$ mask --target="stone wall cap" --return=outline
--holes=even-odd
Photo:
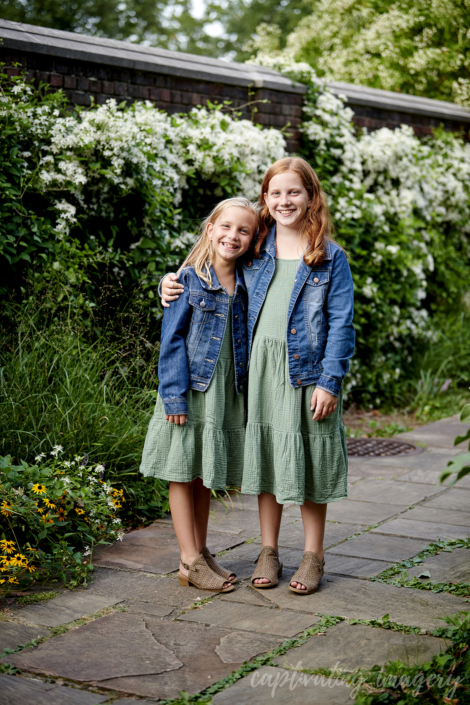
[[[127,42],[84,35],[4,20],[0,20],[1,47],[77,60],[109,65],[218,83],[269,89],[290,93],[302,94],[306,92],[306,87],[267,67],[231,62],[219,59],[143,46]]]
[[[350,106],[361,106],[402,113],[412,114],[470,123],[470,109],[453,103],[417,96],[334,81],[327,83],[328,88],[337,95],[344,95],[347,99]]]

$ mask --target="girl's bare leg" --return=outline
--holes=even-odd
[[[194,529],[196,545],[199,553],[207,544],[207,534],[211,495],[211,490],[204,486],[201,478],[198,478],[192,482],[193,490],[194,518]]]
[[[263,493],[258,496],[259,513],[262,542],[262,547],[268,546],[273,547],[277,552],[279,534],[282,516],[283,505],[279,504],[273,494],[267,493]],[[260,578],[254,580],[254,584],[270,583],[269,578]]]
[[[204,487],[201,480],[184,483],[170,482],[169,499],[171,513],[181,555],[181,561],[189,565],[197,558],[206,542],[210,500],[210,489]],[[188,570],[180,563],[179,569],[182,575],[188,576]],[[223,587],[228,587],[230,583],[226,582]]]
[[[195,534],[195,521],[193,495],[193,482],[175,482],[171,481],[169,487],[169,501],[173,524],[180,549],[181,561],[189,565],[194,561],[199,554]],[[188,571],[180,564],[179,570],[182,574],[188,576]]]
[[[322,561],[324,557],[323,545],[327,508],[327,504],[317,504],[311,501],[307,501],[300,507],[303,522],[305,538],[305,546],[304,551],[315,552]],[[301,589],[307,589],[301,583],[291,582],[292,586]]]

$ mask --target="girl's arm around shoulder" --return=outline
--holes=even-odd
[[[158,372],[159,376],[159,393],[163,402],[166,416],[181,415],[187,415],[188,411],[186,395],[189,388],[189,372],[185,338],[191,319],[192,309],[189,303],[189,282],[186,281],[187,273],[183,271],[181,275],[181,280],[185,285],[185,290],[171,306],[165,309],[163,321]]]
[[[331,244],[332,264],[329,288],[325,305],[325,311],[328,327],[327,341],[322,366],[323,372],[316,386],[337,396],[340,391],[342,381],[349,368],[349,360],[353,355],[355,344],[355,333],[353,325],[354,305],[354,298],[353,283],[350,268],[344,251],[336,245]]]

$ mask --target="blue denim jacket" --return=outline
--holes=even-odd
[[[290,382],[294,388],[314,384],[336,396],[339,394],[343,378],[349,369],[349,359],[353,355],[355,344],[355,334],[353,326],[353,283],[347,259],[341,247],[329,241],[326,246],[326,257],[319,267],[309,267],[301,260],[297,271],[288,311],[287,342]],[[249,299],[248,324],[248,347],[250,359],[254,329],[275,269],[276,247],[274,225],[266,239],[258,259],[243,260],[243,271]]]
[[[220,284],[212,267],[211,270],[212,286],[197,276],[193,267],[187,267],[181,271],[179,280],[185,287],[184,292],[164,312],[158,373],[159,377],[159,392],[167,415],[188,414],[186,394],[189,389],[206,392],[210,383],[219,357],[225,332],[229,307],[229,296]],[[246,380],[247,370],[247,295],[243,278],[237,271],[235,289],[232,306],[232,331],[235,377],[235,386],[237,394],[241,391]]]

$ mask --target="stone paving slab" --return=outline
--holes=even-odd
[[[328,505],[327,514],[327,521],[335,521],[343,523],[360,524],[368,526],[381,522],[404,511],[408,505],[396,503],[390,504],[384,503],[366,502],[358,500],[345,499]]]
[[[366,479],[352,486],[349,490],[348,495],[349,499],[361,501],[389,504],[392,498],[394,504],[400,504],[408,506],[418,503],[426,498],[436,494],[442,492],[442,488],[438,489],[428,484],[420,483],[405,483],[393,480]]]
[[[340,555],[336,555],[326,550],[325,555],[325,572],[338,575],[342,575],[361,578],[368,578],[379,574],[391,566],[391,562],[378,561],[376,560]]]
[[[412,557],[421,551],[427,545],[428,541],[408,538],[401,538],[394,536],[390,536],[369,532],[329,549],[329,554],[337,554],[347,556],[352,556],[392,562],[399,562]]]
[[[417,521],[432,522],[440,525],[443,524],[470,527],[470,513],[468,510],[464,511],[455,510],[450,512],[445,509],[430,507],[426,505],[424,506],[419,506],[407,511],[401,515],[402,518]]]
[[[440,538],[449,538],[453,539],[466,538],[470,536],[470,527],[445,524],[437,524],[432,522],[420,521],[414,521],[400,517],[400,518],[387,522],[379,527],[373,529],[371,533],[388,534],[405,537],[434,541]]]
[[[148,602],[136,602],[126,606],[127,612],[134,614],[150,615],[162,618],[169,615],[175,608],[157,604],[153,604]]]
[[[155,522],[151,526],[131,532],[125,535],[122,541],[116,541],[112,546],[100,548],[96,552],[95,565],[106,565],[159,574],[164,574],[178,569],[180,554],[178,543],[172,526]],[[222,534],[209,531],[208,538],[208,547],[214,553],[227,549],[239,544],[244,540],[227,532]],[[253,512],[249,514],[256,516]]]
[[[6,675],[0,675],[0,705],[96,705],[106,701],[109,697],[78,689],[44,682],[40,680]]]
[[[235,572],[240,580],[250,578],[255,568],[255,562],[261,550],[261,541],[257,540],[250,544],[246,544],[238,547],[223,556],[219,560],[223,566]],[[303,549],[295,549],[284,547],[279,547],[279,553],[280,559],[286,569],[290,567],[297,569],[301,562],[303,555]]]
[[[76,620],[99,611],[107,607],[113,606],[121,601],[117,598],[101,596],[90,594],[82,594],[75,592],[68,592],[50,600],[48,602],[27,606],[18,611],[17,615],[23,620],[31,623],[49,627],[56,627]]]
[[[439,478],[442,471],[446,469],[448,463],[442,463],[439,469],[434,470],[424,469],[413,470],[413,471],[397,478],[399,481],[425,483],[433,485],[437,487],[439,482]],[[470,476],[466,476],[458,482],[458,488],[470,489]],[[439,487],[444,490],[446,486],[445,483]]]
[[[209,517],[209,531],[227,533],[232,534],[238,537],[240,543],[245,539],[259,536],[261,532],[258,512],[250,510],[244,511],[237,509],[225,508],[216,502],[214,508]],[[281,526],[291,521],[283,515],[281,522]]]
[[[210,628],[197,624],[171,622],[145,615],[145,617],[120,612],[96,620],[45,642],[36,649],[28,649],[8,657],[8,662],[22,670],[67,678],[123,693],[163,699],[177,697],[182,689],[193,694],[200,691],[229,674],[244,662],[275,647],[282,639],[265,635]]]
[[[141,602],[147,602],[174,607],[184,608],[190,606],[202,593],[197,588],[180,586],[176,577],[157,577],[125,571],[97,568],[94,572],[94,580],[88,589],[86,593],[115,597],[120,601],[128,599]],[[204,597],[210,597],[218,593],[204,592]]]
[[[411,626],[417,626],[429,630],[442,626],[443,622],[439,619],[446,615],[454,614],[461,610],[468,610],[468,602],[447,593],[435,593],[392,586],[387,584],[330,575],[324,577],[317,592],[311,595],[300,595],[287,590],[290,576],[285,574],[276,588],[264,591],[266,597],[280,608],[319,614],[342,616],[348,618],[367,619],[380,619],[388,612],[391,621]]]
[[[329,680],[313,676],[297,673],[280,668],[264,666],[240,680],[228,688],[214,696],[212,700],[213,705],[290,705],[297,703],[304,705],[350,705],[354,702],[351,696],[351,689],[340,679]]]
[[[454,449],[454,440],[457,435],[464,435],[468,429],[468,424],[461,423],[457,414],[455,416],[440,420],[427,425],[396,436],[397,439],[412,442],[423,442],[433,446],[451,449]],[[465,443],[459,445],[466,447]]]
[[[94,684],[121,676],[156,674],[181,668],[183,663],[175,654],[162,643],[157,641],[141,616],[118,612],[93,621],[48,640],[35,649],[28,649],[8,657],[10,663],[19,667],[48,675],[62,676],[76,681]],[[161,624],[160,620],[153,619],[154,624]]]
[[[428,570],[431,576],[430,582],[461,583],[470,584],[470,549],[461,548],[463,549],[455,549],[451,552],[441,552],[434,556],[427,558],[418,566],[407,570],[410,578],[417,577],[424,572]]]
[[[40,637],[46,636],[50,630],[34,626],[28,626],[21,624],[0,620],[0,654],[6,649],[14,649],[19,646],[27,643]]]
[[[370,477],[374,473],[378,474],[390,472],[398,477],[406,473],[414,470],[433,471],[439,471],[445,468],[448,462],[454,458],[461,450],[428,449],[425,451],[415,455],[392,456],[376,458],[371,458],[349,459],[349,466],[353,471]],[[401,434],[395,438],[401,440]]]
[[[198,609],[193,610],[178,618],[183,621],[196,622],[213,626],[222,626],[239,630],[291,638],[319,621],[318,617],[311,615],[305,615],[293,612],[252,605],[234,603],[230,604],[219,600],[212,603],[206,603]]]
[[[469,513],[470,501],[470,490],[462,488],[457,487],[447,490],[439,496],[428,501],[422,506],[427,507],[446,509],[451,512],[460,511]],[[449,521],[448,523],[453,523]]]
[[[278,638],[203,626],[198,624],[171,622],[162,622],[154,623],[149,620],[147,625],[157,639],[166,645],[185,664],[180,670],[153,675],[117,678],[100,684],[104,687],[155,699],[169,699],[178,697],[180,691],[184,690],[192,694],[198,693],[229,674],[241,666],[244,661],[248,661],[260,654],[269,652],[282,640]]]
[[[260,606],[264,607],[267,606],[272,606],[268,600],[263,599],[260,591],[256,591],[252,588],[245,586],[240,586],[232,592],[223,594],[219,597],[222,601],[235,602]]]
[[[343,622],[334,627],[329,628],[324,635],[311,637],[302,645],[275,659],[278,666],[301,669],[336,668],[347,671],[353,671],[359,668],[370,668],[376,665],[383,665],[388,662],[399,660],[410,666],[423,664],[439,653],[446,650],[450,644],[443,639],[425,635],[409,634],[361,625],[353,625]]]

